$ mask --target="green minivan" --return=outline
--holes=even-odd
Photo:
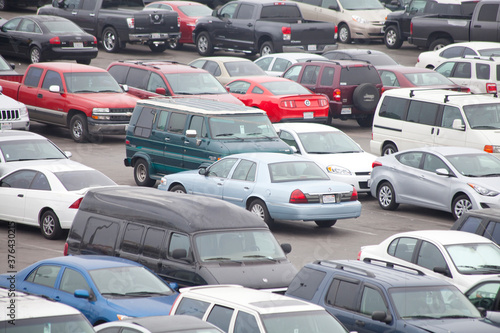
[[[197,168],[201,165],[208,165],[227,155],[246,152],[277,152],[291,154],[293,149],[278,137],[265,111],[259,109],[206,99],[169,97],[144,100],[138,101],[126,131],[126,157],[124,161],[125,165],[134,168],[134,176],[136,184],[140,186],[153,186],[163,175]]]

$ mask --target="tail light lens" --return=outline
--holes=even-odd
[[[54,37],[50,39],[49,42],[51,44],[61,44],[61,41],[59,37]]]
[[[358,252],[357,259],[358,260],[360,260],[362,251],[361,250]]]
[[[128,27],[131,29],[135,28],[135,19],[133,18],[128,18],[126,19]]]
[[[291,27],[285,27],[283,26],[281,30],[282,30],[283,36],[283,40],[291,40]]]
[[[282,101],[281,104],[282,107],[291,108],[295,108],[296,106],[296,102],[292,100],[284,100],[286,101]]]
[[[177,24],[179,28],[181,25],[181,21],[179,15],[177,18]]]
[[[97,40],[95,36],[94,35],[94,39],[93,44],[96,45],[97,45]]]
[[[489,145],[485,145],[484,147],[484,151],[489,153],[493,153],[494,151],[493,146]]]
[[[291,195],[289,201],[289,203],[308,203],[308,201],[305,195],[301,190],[297,189],[291,193]]]
[[[68,255],[68,243],[66,242],[64,246],[63,255],[66,256]]]
[[[351,196],[350,201],[354,201],[358,200],[358,193],[356,189],[356,188],[353,187],[353,191]]]
[[[328,104],[328,100],[326,99],[319,99],[319,105],[322,106],[327,106]]]
[[[339,89],[335,89],[333,93],[333,97],[334,101],[339,102],[341,102],[341,90]]]
[[[372,164],[372,169],[379,166],[382,166],[382,163],[378,161],[374,161]]]
[[[496,93],[497,91],[497,87],[495,83],[486,83],[486,92],[489,93]]]
[[[83,200],[83,197],[81,197],[68,207],[71,209],[78,209],[82,200]]]
[[[413,35],[413,23],[411,23],[410,26],[410,35]]]

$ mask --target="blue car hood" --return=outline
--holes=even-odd
[[[162,315],[168,315],[172,306],[179,293],[175,293],[169,296],[147,297],[116,298],[107,298],[106,300],[109,306],[113,308],[117,313],[133,317],[138,317]]]
[[[461,319],[452,318],[448,319],[441,319],[419,320],[406,320],[406,323],[432,333],[468,333],[472,332],[481,333],[499,333],[500,328],[497,326],[484,319],[474,318],[467,318]]]

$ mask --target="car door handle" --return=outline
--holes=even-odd
[[[475,25],[472,27],[476,28],[480,28],[483,26],[479,25]]]
[[[254,25],[252,23],[248,23],[247,25],[248,27],[252,27]]]
[[[94,17],[95,17],[95,13],[90,13],[89,16]]]
[[[55,296],[57,297],[54,297],[54,300],[59,302],[60,301],[60,297],[59,296]]]
[[[425,179],[425,175],[419,175],[419,177],[418,178],[422,180]]]
[[[18,194],[17,196],[21,198],[25,197],[24,196],[23,194]]]
[[[43,94],[37,94],[37,98],[43,98]]]
[[[355,320],[355,324],[358,326],[364,327],[365,326],[365,322],[364,322],[360,320]]]
[[[71,14],[76,16],[78,12],[74,11],[71,13]]]
[[[185,144],[189,144],[189,141],[187,140],[184,141]]]
[[[171,138],[167,137],[166,136],[165,141],[170,141],[170,139]]]
[[[245,186],[244,189],[245,190],[249,190],[249,187]]]
[[[221,182],[217,183],[217,186],[222,186],[223,184],[224,183]]]

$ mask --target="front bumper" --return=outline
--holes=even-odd
[[[353,39],[380,39],[384,37],[384,22],[379,23],[375,24],[369,23],[371,24],[363,24],[354,22],[349,25],[350,32]]]
[[[88,118],[88,130],[90,134],[125,134],[128,123],[108,123],[100,121],[96,121],[90,118]]]

